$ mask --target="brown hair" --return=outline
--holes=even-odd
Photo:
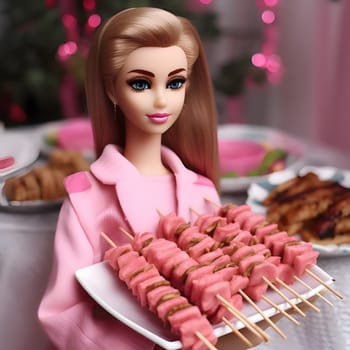
[[[133,8],[122,11],[110,18],[98,31],[93,39],[88,57],[86,71],[86,91],[88,110],[92,121],[94,136],[96,155],[99,156],[105,146],[110,143],[123,147],[125,140],[124,118],[120,109],[115,113],[113,104],[109,98],[114,82],[128,55],[139,47],[167,47],[176,45],[183,49],[188,60],[189,76],[189,84],[186,91],[185,103],[182,113],[176,122],[163,136],[162,143],[177,153],[185,165],[196,172],[211,179],[218,188],[217,124],[217,119],[212,86],[205,55],[198,33],[188,20],[174,15],[164,10],[155,8]]]

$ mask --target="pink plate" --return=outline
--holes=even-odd
[[[254,169],[260,165],[265,155],[266,151],[262,145],[256,142],[248,140],[221,139],[218,144],[219,150],[219,156],[221,173],[225,174],[227,173],[234,172],[241,176],[243,176],[249,171]]]

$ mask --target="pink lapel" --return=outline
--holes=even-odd
[[[143,186],[143,178],[135,167],[126,159],[122,155],[116,146],[112,145],[108,145],[99,159],[91,165],[91,171],[102,183],[107,184],[114,185],[116,189],[116,194],[125,218],[134,232],[144,232],[146,227],[154,227],[159,219],[158,214],[154,208],[148,205],[148,195],[163,195],[158,193],[154,194],[145,193]],[[185,168],[181,161],[175,153],[166,147],[162,147],[162,157],[165,163],[173,172],[175,176],[178,214],[185,217],[189,217],[189,211],[191,196],[191,188],[198,178],[195,173]]]

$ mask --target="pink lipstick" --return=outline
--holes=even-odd
[[[156,113],[152,114],[147,114],[147,116],[152,122],[160,124],[163,123],[165,123],[168,119],[170,115],[169,113]]]

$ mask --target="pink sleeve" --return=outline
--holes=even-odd
[[[38,314],[39,320],[50,339],[57,349],[87,350],[102,349],[144,350],[153,348],[153,344],[121,323],[101,309],[97,305],[79,285],[74,276],[75,270],[95,263],[93,248],[81,226],[75,213],[68,199],[63,205],[60,214],[56,231],[53,264],[51,275],[46,291],[39,307]]]

